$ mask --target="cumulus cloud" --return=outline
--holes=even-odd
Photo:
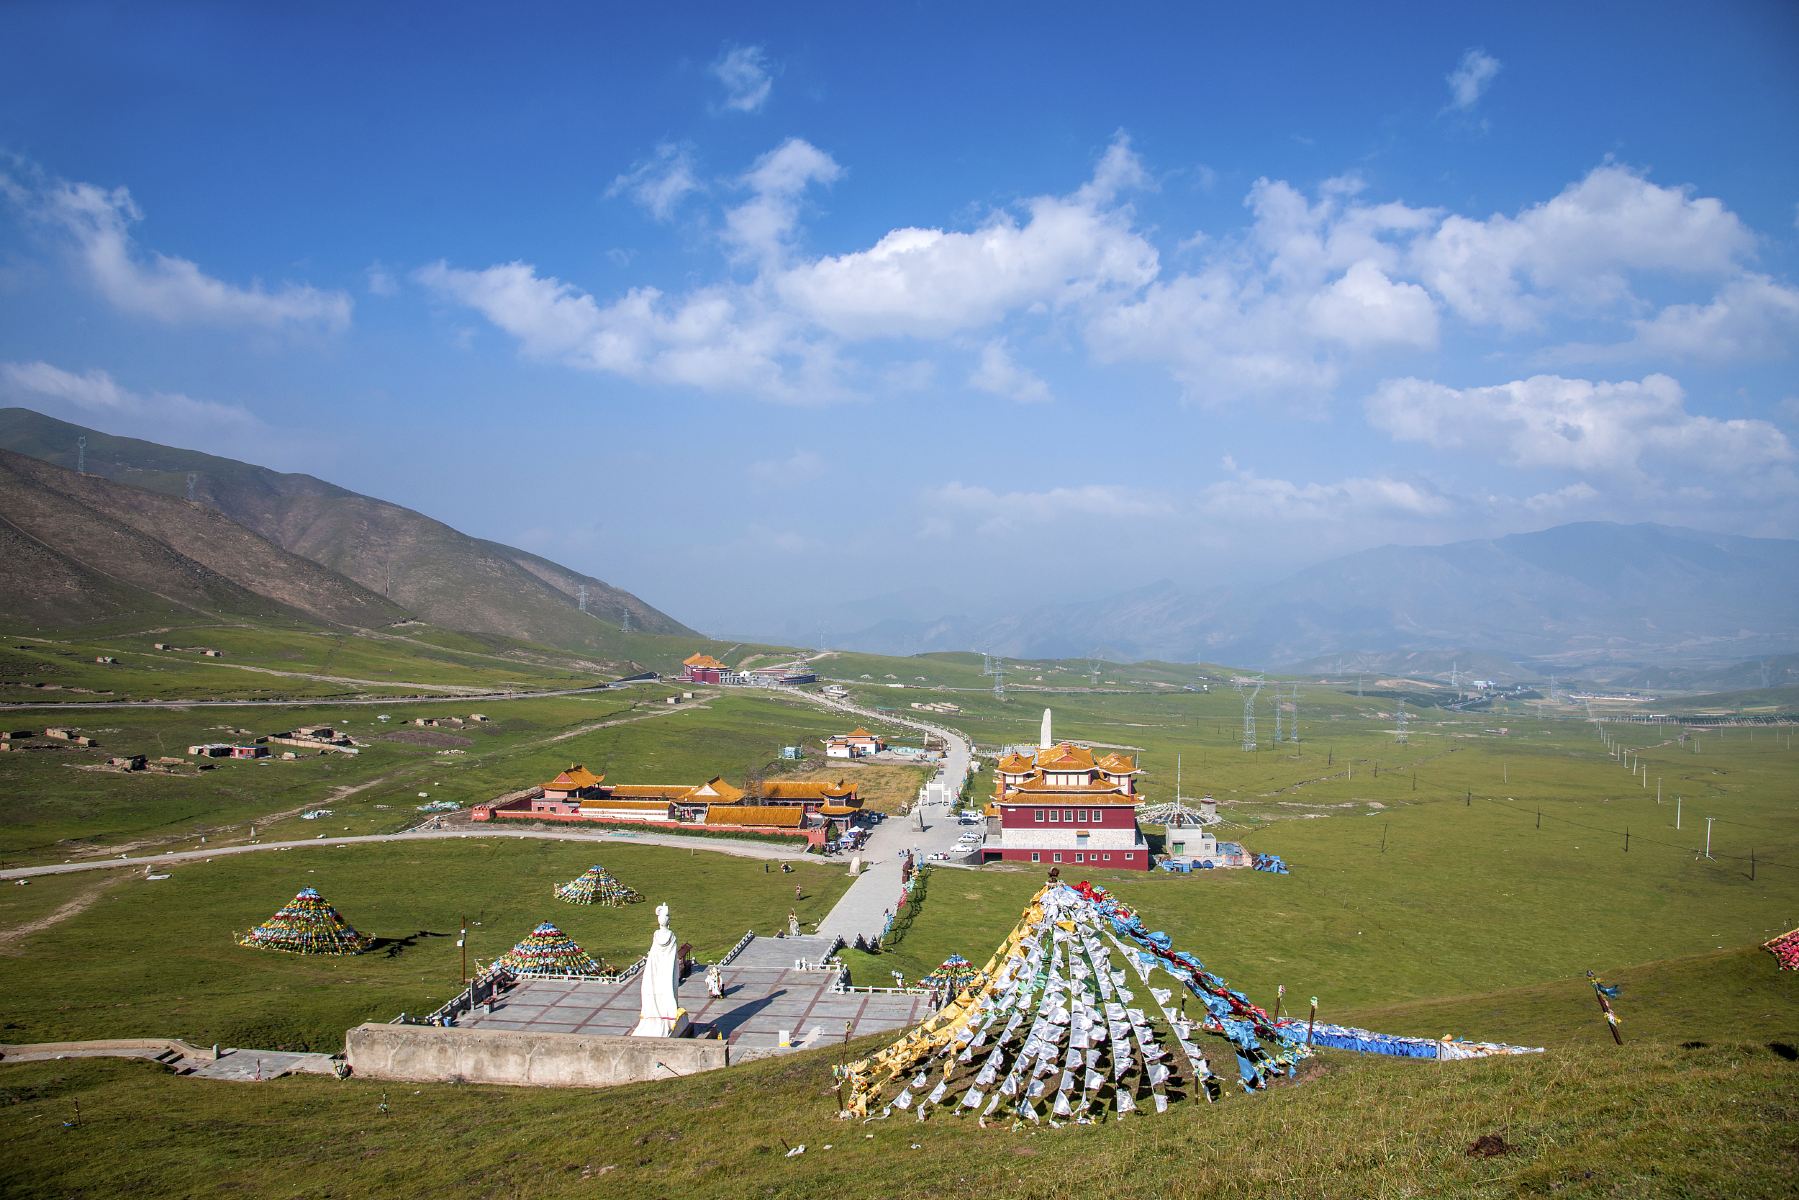
[[[0,174],[0,191],[26,214],[68,241],[88,281],[117,309],[174,325],[254,326],[268,328],[306,326],[338,331],[349,325],[353,302],[345,292],[289,283],[270,290],[256,280],[242,287],[207,274],[195,262],[138,247],[131,228],[144,218],[128,190],[49,178],[28,166],[15,174]]]
[[[133,391],[119,384],[108,372],[97,368],[75,373],[43,361],[0,363],[0,394],[13,402],[76,421],[109,420],[109,428],[127,428],[134,433],[167,437],[171,428],[217,435],[245,434],[265,431],[263,423],[241,406],[196,399],[180,393]]]
[[[1481,49],[1471,48],[1465,52],[1455,69],[1445,78],[1450,90],[1450,108],[1465,111],[1473,108],[1501,69],[1501,62]]]
[[[1725,361],[1786,355],[1799,339],[1799,290],[1779,283],[1764,275],[1751,274],[1729,281],[1709,304],[1670,304],[1652,318],[1636,322],[1636,337],[1625,348],[1656,354]]]
[[[969,385],[981,391],[1020,403],[1045,403],[1053,398],[1044,380],[1020,365],[1013,359],[1003,339],[995,339],[983,347],[978,365],[968,380]]]
[[[1158,270],[1157,250],[1131,228],[1129,211],[1104,205],[1142,175],[1128,144],[1114,140],[1089,183],[1068,197],[1041,196],[1025,202],[1023,222],[1007,212],[994,213],[977,229],[966,232],[911,227],[892,230],[866,250],[819,259],[787,270],[774,283],[784,300],[810,320],[840,336],[853,339],[895,336],[936,337],[987,327],[1019,309],[1035,305],[1057,308],[1120,289],[1127,292],[1154,280]]]
[[[712,74],[725,88],[724,106],[735,111],[750,113],[760,110],[768,99],[772,88],[772,76],[765,50],[761,46],[727,46],[710,68]]]
[[[792,137],[761,157],[739,182],[750,192],[750,199],[726,212],[723,237],[738,255],[767,263],[777,260],[785,253],[798,222],[800,199],[813,183],[829,185],[842,176],[842,169],[831,156],[803,139]]]
[[[614,302],[602,306],[591,295],[519,261],[472,272],[436,262],[414,272],[417,281],[440,296],[469,306],[516,339],[528,355],[587,369],[711,390],[733,389],[791,402],[833,398],[830,349],[806,342],[781,315],[758,308],[742,289],[712,288],[671,299],[655,288],[633,289]]]
[[[1597,307],[1630,298],[1629,274],[1652,271],[1694,276],[1732,274],[1754,246],[1751,232],[1717,198],[1693,196],[1691,189],[1658,186],[1630,168],[1609,164],[1597,168],[1547,202],[1528,207],[1515,218],[1497,214],[1481,220],[1452,214],[1414,245],[1410,263],[1419,278],[1464,320],[1516,329],[1532,327],[1557,302]]]
[[[614,179],[605,194],[609,198],[625,195],[660,221],[670,220],[683,197],[701,189],[690,148],[671,143],[664,143],[657,146],[651,155]]]
[[[1364,351],[1380,347],[1430,347],[1438,340],[1436,302],[1421,286],[1398,278],[1407,241],[1435,222],[1435,212],[1395,203],[1363,204],[1356,200],[1361,181],[1345,177],[1324,181],[1315,202],[1284,181],[1257,180],[1245,201],[1254,218],[1244,237],[1209,246],[1198,268],[1148,284],[1138,297],[1096,312],[1086,329],[1089,346],[1102,361],[1148,361],[1166,363],[1193,399],[1209,402],[1270,397],[1317,399],[1335,387],[1342,365],[1334,350]]]
[[[1689,412],[1681,385],[1666,375],[1652,374],[1639,381],[1606,382],[1542,375],[1490,387],[1454,388],[1412,377],[1383,382],[1366,403],[1370,421],[1395,439],[1447,449],[1471,449],[1513,466],[1635,476],[1655,466],[1729,475],[1792,461],[1795,454],[1785,435],[1771,423],[1755,419],[1719,419]]]

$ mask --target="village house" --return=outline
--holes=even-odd
[[[834,735],[825,740],[827,758],[852,759],[864,757],[881,752],[887,747],[884,741],[864,728],[859,727],[848,734]]]
[[[1051,742],[1049,710],[1045,711],[1039,745],[1034,751],[1015,750],[996,761],[994,795],[985,812],[997,821],[997,832],[988,837],[982,849],[983,861],[1094,865],[1130,870],[1148,870],[1152,866],[1148,845],[1136,821],[1135,777],[1141,772],[1130,756],[1114,752],[1097,758],[1091,749],[1068,741]]]

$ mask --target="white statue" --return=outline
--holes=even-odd
[[[854,855],[849,866],[849,876],[853,878],[860,875],[862,868],[862,862],[859,855]]]
[[[1046,750],[1052,747],[1052,726],[1051,709],[1045,708],[1041,723],[1039,748]]]
[[[677,938],[669,927],[669,907],[663,902],[655,910],[658,923],[642,972],[640,1018],[632,1032],[632,1036],[655,1037],[675,1037],[685,1034],[689,1023],[687,1015],[680,1006],[677,994],[680,967]]]

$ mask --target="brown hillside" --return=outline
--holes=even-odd
[[[335,624],[375,628],[411,615],[357,584],[277,546],[223,516],[199,505],[93,476],[82,476],[27,456],[0,450],[0,548],[6,551],[0,570],[0,606],[7,614],[60,624],[124,615],[188,611],[287,618],[300,616]]]

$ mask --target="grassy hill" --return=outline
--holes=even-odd
[[[344,489],[304,474],[281,473],[247,463],[86,429],[22,408],[0,409],[0,446],[71,469],[75,464],[77,436],[87,437],[86,472],[171,496],[185,497],[192,473],[196,500],[294,554],[331,569],[434,625],[509,637],[577,651],[604,651],[608,634],[628,618],[633,628],[651,633],[690,634],[686,627],[625,591],[517,549],[467,535],[412,510]],[[588,588],[588,613],[580,612],[576,595],[583,584]]]

